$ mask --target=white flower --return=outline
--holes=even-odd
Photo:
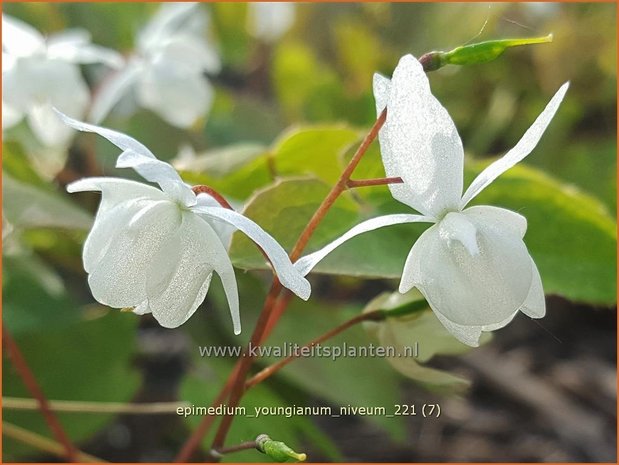
[[[84,245],[83,260],[93,297],[101,303],[116,308],[132,307],[136,314],[151,313],[163,327],[173,328],[183,324],[204,300],[214,271],[220,277],[228,300],[235,333],[240,333],[239,305],[236,280],[230,259],[214,224],[220,221],[231,225],[245,233],[260,246],[269,259],[282,285],[304,299],[309,298],[310,284],[293,267],[285,251],[270,235],[249,219],[216,203],[212,197],[204,194],[197,195],[182,180],[172,166],[159,160],[143,145],[127,135],[85,123],[60,115],[66,124],[76,129],[99,134],[123,150],[115,165],[120,168],[132,168],[148,181],[157,183],[161,189],[137,182],[115,178],[86,178],[75,182],[66,187],[69,192],[102,191],[102,199],[93,227]]]
[[[461,141],[453,122],[445,109],[431,93],[428,80],[419,62],[410,55],[402,57],[391,80],[377,74],[374,78],[374,91],[378,113],[387,107],[386,123],[379,135],[383,162],[387,177],[402,177],[403,183],[389,185],[393,198],[419,211],[424,216],[401,214],[373,218],[358,225],[324,248],[299,260],[295,265],[305,275],[323,258],[342,243],[361,233],[394,224],[410,222],[427,222],[434,223],[413,246],[406,260],[399,288],[402,294],[417,286],[443,325],[457,338],[468,345],[477,346],[482,331],[491,331],[507,325],[519,311],[535,319],[545,315],[545,301],[540,275],[522,239],[528,226],[524,217],[509,210],[488,206],[464,207],[480,192],[502,173],[527,156],[535,147],[557,110],[568,88],[568,82],[562,86],[515,147],[480,173],[463,195],[463,150]]]
[[[48,146],[56,146],[64,144],[70,138],[72,131],[58,119],[51,108],[55,107],[67,114],[78,118],[83,116],[89,103],[90,97],[89,90],[80,73],[78,65],[100,62],[115,67],[121,67],[124,59],[116,52],[91,44],[89,34],[82,30],[68,30],[46,38],[29,25],[7,15],[2,14],[2,40],[3,56],[2,60],[3,130],[18,124],[25,115],[33,132],[42,143]]]
[[[248,21],[247,28],[252,35],[267,42],[272,42],[280,38],[291,27],[294,22],[295,16],[295,4],[288,2],[252,2],[248,4]]]
[[[174,126],[186,128],[194,124],[197,119],[209,111],[214,97],[214,90],[204,75],[204,71],[217,72],[220,68],[219,57],[203,36],[207,26],[206,12],[195,3],[168,3],[161,6],[158,12],[138,35],[135,54],[129,59],[127,67],[108,78],[98,93],[89,116],[89,120],[99,124],[110,111],[129,91],[133,89],[138,104],[156,113],[163,119]]]

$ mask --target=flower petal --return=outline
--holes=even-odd
[[[275,41],[285,33],[293,24],[295,17],[295,6],[293,3],[281,2],[252,2],[248,4],[248,30],[254,36],[269,42]]]
[[[114,73],[105,80],[102,85],[95,94],[93,103],[89,113],[88,120],[96,124],[101,123],[111,110],[121,99],[128,91],[138,77],[142,69],[141,63],[137,60],[133,60],[123,69]]]
[[[513,211],[498,207],[484,205],[471,207],[466,209],[462,213],[475,221],[481,221],[490,226],[505,230],[509,230],[514,234],[522,238],[525,234],[527,229],[527,221],[525,217]]]
[[[185,185],[176,170],[169,164],[159,160],[143,145],[131,137],[121,133],[97,126],[77,121],[61,113],[57,112],[66,124],[76,129],[88,132],[94,132],[104,137],[124,151],[118,158],[116,166],[120,168],[132,168],[148,181],[155,182],[172,198],[187,206],[195,204],[196,200],[195,195],[189,186]]]
[[[35,104],[27,112],[26,117],[29,125],[33,132],[42,143],[48,147],[60,146],[69,141],[73,133],[72,129],[64,124],[60,121],[51,104],[46,102],[41,104]]]
[[[434,310],[435,315],[447,330],[457,339],[464,344],[474,347],[479,347],[479,341],[482,332],[494,331],[503,327],[510,323],[518,312],[514,313],[501,322],[492,325],[478,326],[468,326],[456,324],[448,319],[438,311]]]
[[[62,42],[48,45],[48,58],[53,59],[59,59],[70,63],[79,64],[85,64],[102,63],[113,68],[120,68],[124,65],[125,61],[121,54],[113,50],[93,44],[77,44],[66,42]]]
[[[238,292],[234,271],[226,251],[213,229],[202,219],[190,212],[184,212],[181,227],[176,234],[170,237],[154,258],[147,282],[147,290],[149,305],[153,315],[162,326],[172,328],[180,326],[194,313],[205,297],[214,271],[220,276],[229,303],[235,334],[239,334],[241,330],[240,323]]]
[[[463,182],[463,150],[461,141],[454,124],[447,111],[431,93],[428,79],[421,64],[411,55],[406,55],[400,61],[394,72],[387,104],[388,110],[384,130],[387,134],[386,142],[389,146],[386,150],[381,146],[383,162],[387,176],[400,176],[408,187],[406,195],[403,199],[408,205],[427,216],[439,217],[445,210],[457,210],[459,205]]]
[[[565,82],[556,93],[541,113],[516,145],[502,157],[491,164],[480,173],[471,184],[463,196],[460,205],[462,209],[465,206],[480,192],[499,176],[527,156],[535,148],[558,109],[565,95],[569,86],[569,82]]]
[[[393,155],[389,136],[389,132],[384,126],[379,132],[379,139],[381,154],[387,176],[400,176],[392,173],[399,172],[397,168],[397,162]],[[376,103],[376,107],[377,115],[379,115],[387,105],[391,89],[391,81],[387,78],[375,72],[373,82],[373,90]],[[405,183],[389,184],[388,187],[393,197],[406,205],[411,206],[416,203],[416,195],[406,182]]]
[[[531,259],[532,271],[532,281],[528,296],[520,310],[520,311],[531,318],[541,318],[545,316],[546,312],[545,296],[544,293],[540,274],[535,263]]]
[[[137,87],[137,97],[141,105],[155,112],[170,124],[182,128],[188,128],[194,124],[196,120],[209,111],[213,101],[214,93],[212,88],[200,70],[169,60],[157,60],[146,67],[140,77]]]
[[[152,152],[142,144],[133,138],[122,133],[76,120],[58,111],[59,117],[69,126],[81,131],[99,134],[124,151],[131,151],[142,156],[147,158],[156,159]]]
[[[288,255],[278,242],[253,221],[234,211],[223,208],[201,206],[197,205],[192,208],[194,212],[224,221],[234,226],[245,234],[260,246],[269,259],[278,278],[283,286],[289,289],[302,299],[307,300],[311,292],[310,284],[295,268],[290,261]]]
[[[119,308],[138,306],[147,298],[146,287],[146,277],[151,268],[153,257],[167,238],[178,229],[181,219],[180,209],[175,203],[168,201],[156,201],[140,199],[126,201],[113,208],[97,219],[85,243],[83,255],[85,269],[90,273],[88,279],[92,293],[96,300],[108,306]]]
[[[422,234],[409,253],[400,285],[400,292],[404,293],[414,286],[418,287],[434,310],[455,324],[466,326],[484,326],[496,324],[505,320],[516,312],[524,303],[532,283],[531,259],[521,238],[509,229],[498,229],[493,225],[462,214],[452,213],[449,215],[461,215],[463,221],[469,221],[476,228],[476,242],[480,253],[472,254],[456,237],[460,232],[456,231],[451,235],[446,235],[442,228],[459,228],[459,224],[437,224]]]
[[[347,241],[363,233],[375,230],[380,228],[398,224],[420,222],[433,222],[434,219],[418,215],[406,214],[393,214],[378,217],[367,220],[355,226],[338,238],[317,251],[300,258],[294,265],[297,270],[304,276],[308,274],[317,264],[335,249]]]
[[[3,50],[13,55],[20,56],[28,56],[43,48],[45,41],[42,35],[30,25],[11,16],[4,14],[2,16],[2,46]]]
[[[169,36],[182,29],[183,23],[192,17],[200,14],[193,11],[198,3],[196,2],[181,2],[179,3],[163,3],[150,21],[140,32],[137,40],[139,49],[144,53],[148,53],[151,49],[159,47],[162,41],[166,40]]]

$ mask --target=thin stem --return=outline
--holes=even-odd
[[[267,326],[276,301],[283,287],[275,277],[274,282],[268,295],[249,342],[249,347],[259,345],[263,339],[263,333],[267,330]],[[231,389],[228,405],[234,408],[238,405],[244,393],[244,386],[246,377],[253,360],[250,350],[244,350],[234,383]],[[222,419],[217,431],[211,448],[216,450],[222,447],[234,417],[233,415],[226,415]]]
[[[233,446],[226,447],[219,449],[211,451],[211,455],[216,457],[231,453],[248,450],[252,449],[256,449],[257,445],[256,440],[244,442]]]
[[[387,177],[385,178],[368,179],[360,180],[350,180],[346,183],[348,188],[355,188],[362,187],[384,185],[404,183],[401,177]]]
[[[101,413],[124,414],[155,414],[176,413],[178,408],[183,408],[191,405],[185,402],[170,402],[133,404],[127,403],[103,402],[72,401],[58,400],[49,400],[48,404],[51,410],[55,412],[82,413]],[[39,406],[37,399],[6,397],[2,397],[2,407],[6,409],[19,410],[37,410]]]
[[[44,452],[63,458],[65,457],[65,451],[64,446],[57,442],[18,426],[6,422],[2,422],[2,434],[12,439]],[[79,462],[98,463],[105,463],[105,460],[77,450],[76,457]]]
[[[387,109],[385,108],[381,113],[351,159],[338,181],[333,187],[316,211],[301,234],[294,247],[290,255],[291,261],[294,262],[298,259],[309,241],[319,223],[320,223],[339,196],[346,188],[351,176],[353,172],[371,144],[377,136],[379,131],[386,121]]]
[[[253,359],[246,348],[235,366],[224,387],[220,392],[212,405],[223,403],[230,393],[230,399],[227,406],[236,407],[241,398],[245,380]],[[249,342],[249,347],[259,345],[273,306],[283,287],[275,277]],[[202,438],[206,436],[215,419],[215,416],[205,416],[199,426],[185,443],[175,459],[176,463],[188,461],[201,442]],[[223,441],[219,443],[219,436],[225,437],[230,426],[233,416],[224,416],[214,442],[211,449],[216,450],[223,446]]]
[[[73,462],[77,462],[77,450],[65,432],[56,416],[52,411],[47,400],[21,352],[19,348],[9,332],[3,324],[2,332],[3,336],[3,342],[14,367],[31,395],[37,400],[39,408],[48,426],[53,434],[64,449],[64,454],[68,461]]]
[[[341,193],[345,191],[350,177],[371,144],[377,136],[380,129],[385,123],[387,112],[386,107],[381,113],[351,159],[341,176],[318,208],[301,234],[290,254],[291,262],[297,261],[317,227]],[[281,285],[274,295],[270,292],[251,339],[251,344],[256,347],[263,341],[266,335],[270,334],[275,325],[285,310],[289,301],[291,300],[290,293],[286,293],[283,298],[283,304],[276,306],[277,299],[282,289]],[[245,352],[242,359],[235,383],[232,388],[228,404],[233,408],[237,406],[245,391],[245,378],[254,359]],[[217,431],[211,449],[218,449],[222,447],[234,417],[230,415],[223,417]]]
[[[215,199],[222,207],[234,211],[234,208],[229,204],[225,198],[214,189],[208,186],[204,185],[197,185],[192,187],[192,191],[196,194],[205,193],[209,195]]]
[[[316,338],[300,348],[310,348],[332,338],[353,326],[365,321],[380,321],[385,319],[386,315],[384,311],[380,310],[361,314],[347,321]],[[300,357],[301,349],[295,353],[263,369],[247,381],[244,386],[246,390],[260,383],[274,374],[293,361]]]
[[[179,463],[183,463],[188,461],[196,449],[198,448],[203,437],[206,436],[216,417],[212,415],[206,415],[187,441],[183,445],[180,451],[175,458],[174,462]],[[239,359],[230,374],[224,386],[218,395],[211,404],[212,407],[222,404],[227,398],[236,378],[237,373],[240,366],[241,359]]]

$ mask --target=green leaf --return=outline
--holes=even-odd
[[[63,327],[81,320],[82,315],[78,307],[67,295],[62,281],[58,275],[34,256],[3,257],[3,322],[13,334]],[[40,304],[45,301],[45,305]]]
[[[3,177],[3,211],[9,221],[18,228],[36,228],[51,227],[71,229],[87,229],[93,224],[91,215],[54,192],[43,190],[18,181],[5,173]]]
[[[247,203],[244,214],[255,221],[276,238],[286,250],[290,250],[315,211],[329,192],[329,186],[320,180],[309,178],[284,179],[260,191]],[[354,225],[358,217],[356,204],[346,196],[342,196],[335,203],[327,215],[324,223],[314,236],[310,244],[322,244],[327,242],[330,238]],[[257,249],[255,244],[244,235],[238,232],[233,235],[230,253],[234,266],[247,269],[265,269],[266,265],[263,257]]]
[[[350,145],[358,140],[360,136],[360,132],[346,126],[330,125],[328,126],[304,126],[291,128],[281,135],[272,152],[275,169],[278,174],[312,174],[329,183],[335,183],[339,177],[343,169],[341,165],[341,155]]]
[[[138,388],[138,377],[130,368],[137,320],[131,315],[114,312],[102,317],[79,323],[63,329],[52,329],[42,332],[34,332],[16,337],[16,341],[47,398],[61,400],[101,401],[128,402]],[[101,429],[113,417],[103,414],[59,414],[59,418],[69,437],[76,442],[87,439]],[[3,420],[46,436],[51,434],[38,411],[15,411],[3,409]],[[31,397],[6,357],[3,362],[3,396]],[[4,461],[13,461],[28,454],[33,454],[32,450],[20,444],[5,439],[3,454]]]

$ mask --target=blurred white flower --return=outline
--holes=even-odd
[[[294,22],[295,18],[295,4],[288,2],[252,2],[248,4],[248,21],[247,28],[252,35],[267,42],[272,42],[280,38],[284,33],[288,31]]]
[[[204,37],[209,22],[205,11],[196,3],[171,3],[162,4],[158,12],[142,30],[137,37],[135,53],[129,59],[125,68],[107,78],[97,93],[88,119],[99,124],[119,101],[131,91],[133,91],[138,104],[158,114],[163,119],[174,126],[188,128],[209,111],[213,101],[214,92],[204,72],[219,72],[220,64],[218,55]]]
[[[463,195],[463,150],[461,141],[453,122],[446,110],[431,93],[429,83],[421,65],[412,55],[402,57],[395,70],[392,81],[378,74],[374,76],[374,91],[378,113],[388,107],[386,122],[379,135],[383,162],[387,177],[402,177],[403,183],[388,186],[394,198],[424,215],[388,215],[368,220],[358,225],[324,248],[299,260],[295,266],[306,275],[318,262],[342,243],[359,234],[393,224],[412,222],[427,222],[434,223],[415,243],[406,260],[399,289],[402,294],[415,287],[420,290],[443,325],[459,340],[471,346],[477,346],[482,331],[491,331],[507,325],[519,311],[535,319],[545,315],[545,301],[540,275],[522,239],[526,230],[526,219],[515,212],[491,206],[476,206],[464,209],[472,199],[502,173],[527,156],[535,147],[557,110],[568,88],[568,82],[562,86],[515,147],[480,173]]]
[[[86,178],[75,182],[66,187],[69,192],[102,191],[102,199],[92,228],[84,244],[83,259],[93,297],[101,303],[116,308],[131,308],[137,314],[151,313],[163,327],[174,328],[184,323],[204,300],[214,271],[220,277],[228,300],[235,333],[240,333],[240,324],[238,294],[234,271],[225,247],[214,225],[218,222],[224,222],[243,232],[260,246],[270,261],[282,285],[304,299],[310,298],[310,286],[307,280],[296,271],[283,248],[268,234],[251,220],[236,212],[222,207],[212,197],[205,194],[196,194],[182,180],[172,166],[159,160],[143,145],[129,136],[107,129],[77,121],[61,115],[66,124],[76,129],[99,134],[123,150],[115,165],[120,168],[132,168],[148,181],[159,184],[160,189],[142,183],[116,178]]]
[[[103,63],[113,67],[121,67],[124,60],[118,53],[90,43],[90,36],[85,30],[68,30],[46,38],[31,26],[7,15],[2,14],[2,128],[8,129],[21,121],[25,115],[33,132],[42,143],[48,146],[57,146],[66,143],[71,136],[72,130],[61,122],[52,110],[53,106],[69,115],[80,118],[84,115],[90,100],[89,90],[80,73],[78,64]]]

